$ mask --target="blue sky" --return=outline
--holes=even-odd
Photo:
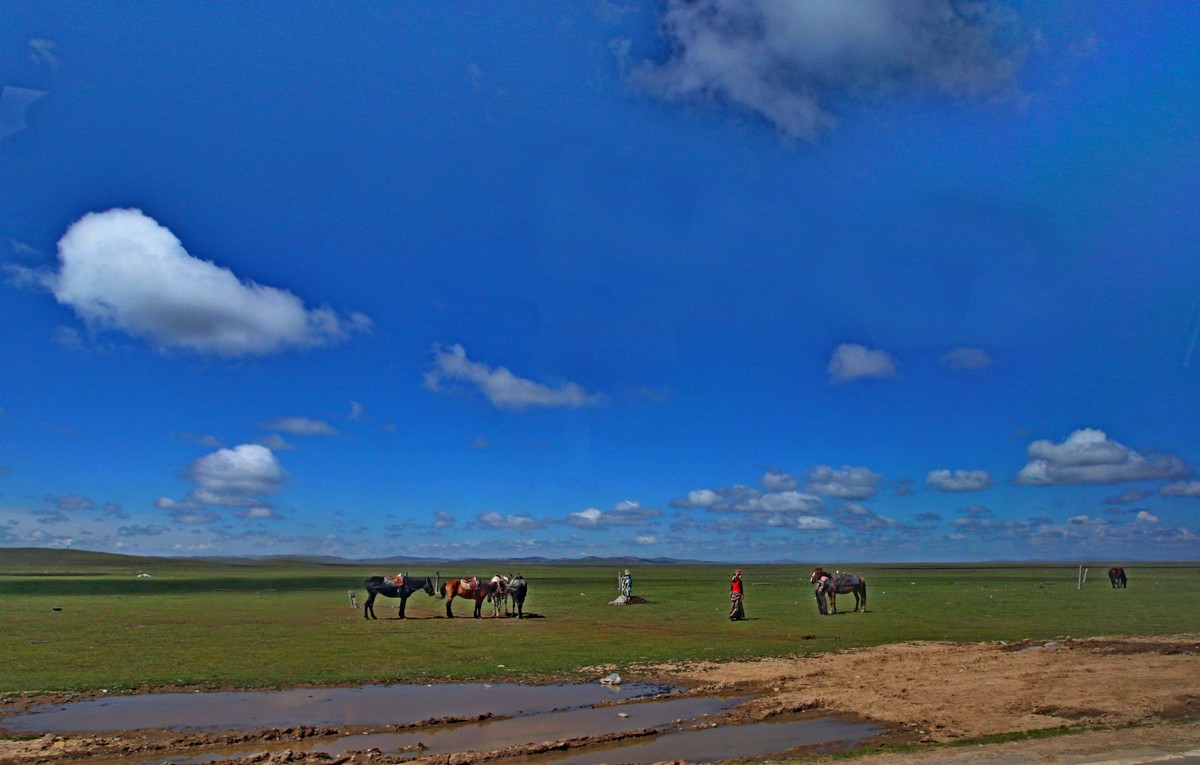
[[[873,1],[857,3],[750,0],[603,2],[348,7],[324,4],[7,3],[0,38],[0,355],[0,546],[74,547],[143,554],[275,554],[474,556],[640,555],[739,561],[1113,560],[1200,559],[1200,148],[1199,13],[1190,3]]]

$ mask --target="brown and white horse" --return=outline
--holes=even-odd
[[[815,591],[819,612],[824,615],[829,613],[836,614],[836,595],[852,593],[856,602],[855,611],[866,612],[867,592],[865,579],[858,575],[846,572],[835,572],[831,575],[826,572],[819,566],[814,569],[810,578],[810,583],[815,585]],[[829,604],[826,608],[825,600],[827,596]]]
[[[503,591],[503,585],[489,581],[483,581],[472,577],[450,579],[439,586],[439,597],[446,599],[446,613],[448,618],[454,618],[451,607],[455,597],[473,600],[475,604],[473,616],[477,619],[481,617],[482,604],[485,599],[495,597]]]

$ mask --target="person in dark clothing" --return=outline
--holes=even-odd
[[[744,612],[743,599],[744,595],[743,591],[742,574],[742,570],[736,570],[733,574],[731,582],[730,595],[731,606],[729,616],[730,621],[742,620],[746,618]]]

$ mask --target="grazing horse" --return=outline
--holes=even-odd
[[[440,598],[446,599],[446,613],[448,618],[454,618],[451,607],[455,597],[474,600],[474,618],[480,618],[483,599],[494,596],[499,590],[498,586],[489,581],[481,581],[474,577],[450,579],[443,583],[438,590]]]
[[[528,586],[526,581],[519,573],[511,578],[508,588],[508,594],[512,601],[513,608],[516,612],[519,619],[523,619],[523,605],[526,598]]]
[[[420,578],[398,575],[389,577],[375,576],[368,579],[363,583],[369,595],[364,603],[364,618],[376,619],[373,604],[377,595],[401,599],[397,618],[404,619],[407,599],[417,591],[423,591],[429,596],[434,596],[434,582],[432,578]]]
[[[1117,567],[1113,567],[1108,570],[1108,575],[1111,584],[1114,589],[1127,587],[1127,577],[1123,568]]]
[[[825,572],[819,566],[814,569],[810,578],[810,583],[815,585],[815,593],[819,610],[821,614],[837,613],[836,604],[836,594],[853,593],[856,602],[855,611],[866,612],[867,592],[865,579],[860,576],[846,572],[836,572],[832,575]],[[825,601],[828,596],[829,607],[827,609]]]

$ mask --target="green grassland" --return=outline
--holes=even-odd
[[[95,554],[0,550],[0,691],[125,689],[164,686],[255,687],[431,680],[525,680],[548,676],[581,676],[582,668],[611,663],[620,667],[653,661],[727,659],[817,652],[911,640],[983,641],[1195,632],[1200,621],[1200,564],[1128,566],[1129,590],[1112,591],[1101,568],[1093,567],[1084,588],[1077,590],[1074,565],[855,566],[869,581],[869,612],[819,617],[805,567],[777,565],[744,567],[748,622],[727,621],[729,566],[664,565],[635,568],[634,591],[654,604],[623,607],[607,606],[616,595],[616,567],[548,566],[521,568],[530,585],[526,609],[541,619],[470,619],[471,603],[455,601],[456,620],[444,619],[444,602],[418,593],[408,602],[408,621],[396,620],[396,600],[380,598],[375,608],[381,619],[369,623],[349,605],[347,590],[355,589],[362,604],[364,577],[388,572],[375,567],[277,561],[243,565],[176,559],[143,559]],[[511,566],[441,564],[442,577],[513,571]],[[412,575],[432,574],[435,567],[411,567]],[[838,604],[848,612],[854,599],[844,595]]]

